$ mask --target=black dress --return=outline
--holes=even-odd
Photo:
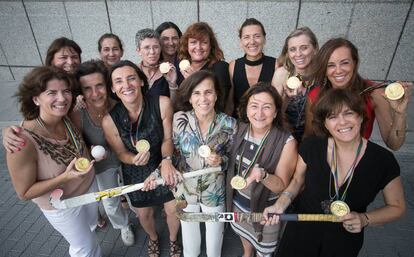
[[[363,243],[363,233],[348,233],[341,223],[315,222],[288,222],[276,256],[315,257],[357,257]],[[376,196],[390,181],[399,176],[400,170],[398,163],[391,152],[376,144],[368,141],[366,150],[361,160],[355,168],[353,177],[346,195],[345,201],[349,206],[351,210],[360,213],[364,213],[368,205],[374,200]],[[297,198],[294,209],[294,213],[323,213],[320,202],[329,199],[330,166],[327,162],[327,139],[312,137],[307,139],[300,145],[299,154],[307,165],[304,189]],[[345,183],[340,189],[340,196],[346,187]],[[331,191],[335,193],[333,182]]]
[[[159,105],[159,97],[147,95],[144,98],[144,103],[142,117],[141,121],[137,130],[133,132],[137,126],[137,122],[131,123],[127,110],[124,105],[120,102],[115,105],[113,109],[109,112],[117,128],[122,141],[127,150],[137,155],[135,147],[131,141],[132,133],[137,140],[144,139],[150,143],[150,158],[146,166],[138,166],[122,163],[122,168],[123,178],[125,185],[139,183],[143,182],[159,165],[162,159],[161,150],[161,146],[164,136],[162,122]],[[158,186],[155,190],[144,192],[139,190],[128,194],[133,207],[145,207],[157,205],[164,203],[173,199],[173,195],[166,186]]]
[[[234,105],[234,111],[233,116],[236,117],[236,111],[239,105],[240,99],[245,92],[250,88],[248,81],[245,67],[246,63],[246,57],[238,58],[235,63],[233,75],[234,95],[233,99]],[[275,64],[276,60],[275,58],[263,55],[262,62],[258,63],[258,65],[262,64],[262,67],[258,81],[259,82],[271,82],[275,71]]]

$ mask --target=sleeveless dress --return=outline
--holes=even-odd
[[[106,158],[98,162],[94,162],[95,173],[98,174],[112,168],[117,168],[120,166],[120,162],[117,157],[115,153],[111,149],[111,148],[106,141],[104,135],[103,130],[100,126],[95,125],[86,109],[80,109],[81,125],[84,138],[87,145],[92,146],[100,145],[104,147],[107,154]]]
[[[138,166],[122,163],[123,179],[125,185],[138,183],[142,183],[159,165],[162,159],[161,151],[161,147],[164,136],[162,122],[159,105],[159,96],[153,96],[147,95],[143,97],[144,103],[141,115],[142,115],[141,121],[137,128],[137,122],[131,124],[127,109],[121,102],[117,103],[113,109],[109,113],[117,128],[122,141],[126,149],[132,153],[138,154],[131,140],[132,136],[137,141],[141,139],[147,140],[150,144],[150,158],[146,166]],[[153,206],[165,203],[173,199],[173,195],[166,186],[158,186],[155,190],[144,192],[139,190],[128,194],[132,205],[137,208]],[[136,128],[135,134],[132,132]]]
[[[233,76],[233,80],[232,80],[234,88],[234,110],[233,117],[236,117],[236,111],[239,105],[240,99],[245,92],[250,88],[247,78],[246,70],[244,65],[247,65],[245,61],[247,57],[243,56],[245,57],[240,58],[235,61]],[[263,60],[262,67],[258,81],[259,82],[271,82],[275,71],[275,65],[276,59],[265,55],[263,55]]]

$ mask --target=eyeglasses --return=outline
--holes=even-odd
[[[161,47],[159,45],[156,45],[152,46],[146,46],[141,48],[143,51],[149,53],[151,50],[155,52],[159,51]]]

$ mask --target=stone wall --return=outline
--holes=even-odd
[[[300,26],[308,26],[316,33],[321,46],[328,38],[342,36],[348,38],[359,48],[361,59],[360,73],[365,77],[374,80],[414,80],[414,71],[412,67],[414,63],[414,24],[413,1],[372,0],[360,1],[345,0],[339,1],[314,1],[310,0],[292,1],[272,1],[262,0],[250,1],[218,0],[144,1],[108,1],[44,1],[24,0],[22,1],[0,1],[0,81],[19,81],[31,67],[43,64],[48,45],[57,37],[65,36],[78,42],[83,50],[82,59],[98,58],[97,40],[102,33],[111,32],[120,36],[125,46],[124,58],[137,62],[138,58],[135,52],[134,37],[136,30],[147,27],[154,28],[164,21],[174,21],[183,31],[192,23],[198,21],[206,21],[212,26],[224,51],[226,60],[229,61],[242,55],[238,40],[238,28],[247,17],[255,17],[264,23],[267,34],[266,55],[278,56],[285,38],[289,32]]]

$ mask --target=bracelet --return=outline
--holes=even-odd
[[[178,89],[178,85],[176,84],[174,85],[169,85],[169,89],[172,90],[177,90]]]
[[[168,155],[169,156],[166,156],[162,157],[162,160],[172,160],[172,157]]]
[[[367,224],[366,222],[366,225],[363,227],[365,227],[369,226],[370,222],[369,218],[367,214],[368,213],[363,213],[364,217],[365,216]]]
[[[292,202],[294,197],[292,193],[288,191],[284,191],[280,194],[282,195],[286,195],[290,200]]]

